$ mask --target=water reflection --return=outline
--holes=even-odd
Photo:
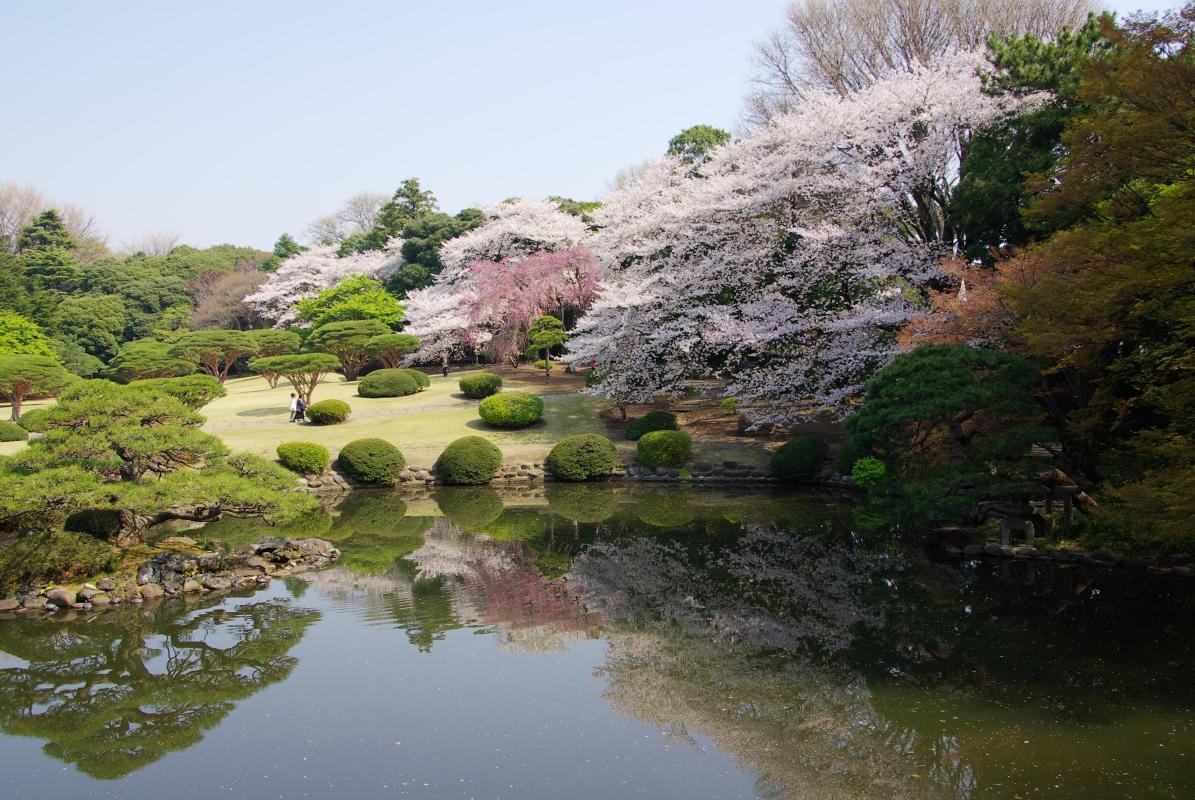
[[[1195,698],[1189,676],[1195,660],[1190,634],[1195,605],[1192,586],[1042,562],[938,564],[839,500],[810,496],[555,485],[511,496],[485,487],[407,496],[358,492],[308,526],[335,540],[345,555],[336,568],[289,579],[292,594],[325,611],[325,625],[363,625],[372,637],[397,629],[402,651],[437,669],[465,636],[490,636],[502,658],[575,651],[583,640],[601,640],[605,647],[577,681],[600,677],[605,706],[666,733],[669,741],[704,753],[710,741],[753,775],[756,796],[774,798],[1013,798],[1044,789],[1065,797],[1183,797],[1195,791],[1188,755],[1195,746]],[[314,616],[277,602],[243,606],[102,616],[88,626],[0,625],[0,648],[30,662],[0,673],[4,731],[44,737],[49,751],[95,776],[120,776],[172,749],[189,746],[253,688],[284,677],[293,661],[286,655]],[[195,534],[199,538],[248,539],[268,532],[222,522]],[[203,669],[204,647],[223,636],[229,656]],[[178,716],[175,724],[139,719],[147,709]],[[491,647],[476,666],[475,680],[483,680]],[[245,685],[239,665],[251,664],[256,681]],[[71,704],[100,707],[91,719]],[[526,658],[524,669],[537,670],[544,662]]]
[[[68,623],[31,619],[0,625],[0,650],[24,661],[23,665],[0,669],[0,728],[7,734],[45,738],[44,752],[98,779],[120,778],[171,753],[194,745],[242,700],[289,675],[297,661],[288,654],[319,615],[278,600],[200,607],[170,602],[148,610],[115,611]]]

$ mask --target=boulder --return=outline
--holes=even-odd
[[[140,597],[144,600],[148,600],[160,598],[165,594],[165,590],[160,585],[153,583],[146,583],[140,587]]]
[[[72,590],[60,587],[51,590],[47,593],[46,598],[48,602],[59,608],[68,608],[73,606],[77,601],[77,594]]]
[[[183,582],[182,589],[183,593],[197,593],[203,591],[203,587],[200,582],[192,578],[188,578]]]
[[[202,578],[201,582],[204,587],[210,590],[217,591],[221,591],[229,589],[232,583],[230,578],[217,575],[210,575]]]
[[[106,606],[112,603],[112,599],[105,593],[97,593],[90,598],[90,602],[94,607]]]
[[[103,592],[109,592],[116,588],[116,583],[114,579],[110,577],[105,577],[96,582],[96,588]]]
[[[20,607],[20,603],[14,598],[5,598],[0,600],[0,612],[12,611],[17,609]]]

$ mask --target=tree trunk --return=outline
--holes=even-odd
[[[11,396],[11,420],[15,422],[19,420],[24,396],[24,390],[17,386],[14,386]]]

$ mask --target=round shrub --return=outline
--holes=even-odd
[[[284,466],[293,471],[304,475],[320,474],[326,469],[330,462],[330,453],[324,446],[314,443],[297,441],[278,444],[276,451],[279,462]]]
[[[393,483],[406,465],[405,458],[397,447],[383,439],[375,438],[365,438],[349,442],[341,450],[337,459],[338,465],[351,477],[361,482],[381,485]]]
[[[887,475],[887,469],[885,463],[876,458],[868,456],[857,460],[852,467],[851,474],[856,485],[866,488],[873,486],[881,482]]]
[[[475,485],[487,483],[495,477],[502,462],[502,452],[493,444],[480,436],[466,436],[453,442],[441,453],[434,466],[438,479],[447,484],[464,485]]]
[[[772,474],[780,481],[790,483],[805,482],[817,479],[828,458],[829,448],[825,441],[809,436],[800,436],[782,445],[774,454],[772,460]]]
[[[654,431],[669,430],[674,431],[678,429],[677,419],[675,415],[665,411],[653,411],[640,418],[631,421],[626,430],[626,438],[633,441],[639,440],[643,435]]]
[[[28,431],[24,428],[15,422],[7,421],[0,421],[0,442],[25,441],[28,437]]]
[[[327,399],[313,404],[306,409],[306,418],[315,425],[328,425],[341,423],[345,421],[351,412],[351,408],[348,403],[335,399]]]
[[[358,387],[358,394],[363,397],[370,398],[382,398],[406,396],[418,392],[420,387],[414,378],[401,369],[381,369],[370,373],[360,380]]]
[[[637,451],[639,463],[650,470],[662,467],[679,467],[686,463],[691,455],[692,441],[690,435],[681,431],[665,430],[647,432],[638,440]]]
[[[49,427],[49,422],[50,410],[45,408],[40,408],[27,411],[22,414],[18,423],[25,431],[43,433],[47,431]]]
[[[487,372],[482,372],[465,375],[459,381],[459,387],[462,393],[468,398],[477,399],[485,398],[498,392],[503,384],[502,378],[495,373]]]
[[[420,391],[430,386],[430,377],[425,373],[420,370],[409,368],[397,368],[395,371],[408,375],[415,381]]]
[[[565,438],[555,445],[545,461],[545,465],[557,479],[565,481],[584,481],[607,476],[618,466],[618,456],[613,443],[605,437],[597,434],[583,434]]]
[[[479,405],[479,415],[488,425],[499,428],[522,428],[532,425],[541,418],[543,410],[543,401],[538,396],[517,392],[503,392],[484,398]]]

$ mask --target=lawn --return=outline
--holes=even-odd
[[[429,468],[447,443],[466,435],[482,435],[501,448],[507,460],[541,460],[561,438],[580,433],[605,433],[599,415],[604,402],[575,392],[563,380],[545,384],[541,376],[527,370],[525,378],[504,376],[504,389],[541,394],[546,406],[541,424],[515,432],[489,429],[477,415],[478,401],[466,398],[459,393],[458,380],[468,372],[431,376],[431,387],[415,395],[397,398],[364,398],[356,395],[357,384],[335,375],[316,389],[314,400],[337,398],[350,403],[353,412],[346,424],[323,426],[287,422],[290,385],[284,382],[272,390],[262,377],[235,378],[225,384],[228,394],[201,409],[207,420],[204,430],[221,438],[232,451],[245,450],[272,457],[279,442],[301,440],[324,444],[334,456],[345,443],[363,437],[379,437],[398,445],[411,465]]]

